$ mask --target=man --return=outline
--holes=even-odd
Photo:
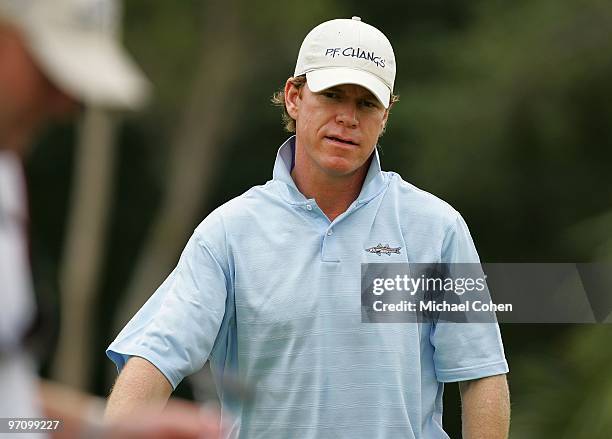
[[[287,127],[296,134],[279,149],[272,180],[215,209],[196,229],[173,272],[112,343],[107,353],[121,371],[106,410],[109,419],[122,418],[143,404],[161,406],[182,378],[198,370],[209,359],[229,429],[228,437],[298,437],[431,438],[448,437],[442,428],[442,383],[460,381],[465,438],[505,438],[508,432],[509,404],[505,374],[508,370],[497,324],[413,324],[381,325],[360,323],[360,271],[362,262],[378,262],[379,254],[367,251],[381,242],[394,246],[386,257],[389,262],[479,262],[464,220],[449,205],[403,181],[398,174],[381,171],[376,147],[394,100],[395,60],[391,44],[381,32],[355,17],[321,23],[306,36],[299,53],[295,71],[276,100],[284,105]],[[254,394],[250,402],[234,398],[223,385],[227,376],[234,376],[252,386]]]
[[[22,343],[35,313],[28,259],[26,230],[27,216],[25,187],[21,162],[35,136],[51,120],[73,116],[81,103],[114,108],[135,108],[141,104],[147,93],[148,83],[115,38],[118,22],[118,2],[113,0],[0,0],[0,396],[0,418],[37,417],[44,413],[65,422],[63,433],[66,438],[94,433],[108,437],[151,437],[155,435],[184,433],[183,437],[198,437],[206,431],[216,433],[219,427],[202,426],[198,408],[184,404],[171,408],[168,415],[150,420],[143,411],[129,423],[117,423],[106,426],[101,425],[102,413],[95,410],[97,399],[50,383],[39,386],[33,363]],[[0,426],[0,433],[7,428],[6,422]]]

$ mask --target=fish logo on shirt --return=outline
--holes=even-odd
[[[384,245],[384,247],[380,242],[377,246],[365,249],[366,252],[377,254],[379,257],[383,254],[385,254],[389,256],[393,253],[398,254],[400,254],[401,247],[390,247],[389,244]]]

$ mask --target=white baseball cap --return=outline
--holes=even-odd
[[[308,86],[312,92],[317,92],[341,84],[354,84],[362,86],[372,92],[384,106],[388,109],[394,84],[396,69],[395,57],[391,44],[385,35],[374,27],[361,21],[358,16],[351,19],[337,19],[325,22],[317,26],[305,37],[299,52],[294,76],[306,75]]]
[[[41,69],[55,85],[68,94],[86,103],[101,106],[133,109],[143,104],[149,92],[150,84],[119,42],[120,4],[118,0],[0,0],[0,18],[14,26],[20,31],[33,58]]]

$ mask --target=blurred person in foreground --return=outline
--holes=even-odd
[[[197,371],[209,360],[222,404],[222,417],[229,419],[228,437],[371,438],[448,438],[442,427],[442,395],[444,382],[460,382],[464,438],[506,438],[509,426],[509,397],[505,374],[508,370],[497,324],[362,324],[361,319],[360,264],[378,262],[382,251],[386,262],[479,262],[479,258],[466,225],[458,212],[441,200],[403,181],[398,174],[382,171],[376,145],[385,128],[394,97],[395,59],[391,44],[380,31],[357,18],[326,21],[313,29],[302,43],[294,74],[273,100],[283,107],[287,130],[296,133],[279,148],[271,181],[253,188],[215,210],[196,229],[180,257],[177,267],[110,345],[107,353],[121,371],[107,405],[108,419],[122,419],[144,404],[163,403],[184,377]],[[235,376],[253,388],[252,401],[237,400],[225,387],[226,376]]]
[[[216,438],[218,432],[218,422],[209,423],[198,407],[188,403],[172,402],[163,416],[151,417],[145,408],[127,422],[102,425],[101,399],[67,389],[57,384],[39,382],[31,356],[23,343],[36,312],[28,259],[26,194],[22,163],[32,142],[48,121],[76,116],[82,104],[120,109],[133,109],[141,105],[148,92],[148,83],[116,39],[120,4],[114,0],[0,0],[0,418],[47,417],[64,420],[64,428],[58,435],[67,436],[95,434],[105,437],[200,437],[207,433]]]

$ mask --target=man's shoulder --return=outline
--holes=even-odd
[[[223,216],[227,220],[235,219],[260,212],[262,207],[268,204],[273,204],[277,203],[279,199],[275,186],[278,182],[271,180],[264,184],[253,186],[243,193],[227,201],[214,210],[215,214]]]
[[[398,174],[394,172],[387,172],[390,180],[389,189],[386,196],[401,210],[401,213],[410,217],[420,217],[424,219],[441,221],[443,223],[449,223],[455,221],[459,215],[456,209],[447,202],[437,196],[418,187],[413,184],[406,181]]]
[[[196,234],[201,234],[204,232],[210,232],[211,229],[225,228],[229,224],[252,219],[254,215],[260,214],[264,212],[263,208],[278,202],[278,197],[273,188],[275,182],[271,180],[262,185],[253,186],[243,193],[229,200],[216,208],[205,217],[196,229]]]

